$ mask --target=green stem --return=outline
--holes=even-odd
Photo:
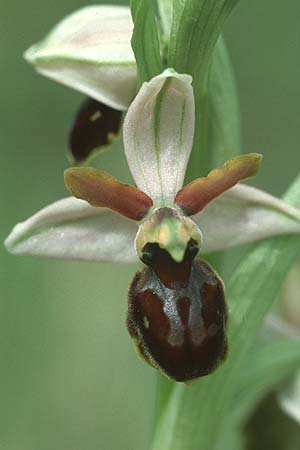
[[[155,410],[154,427],[158,423],[164,411],[170,397],[173,388],[175,384],[174,382],[158,372],[157,371],[156,387]]]

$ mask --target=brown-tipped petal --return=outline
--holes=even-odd
[[[124,216],[134,220],[141,220],[153,203],[151,199],[146,194],[134,187],[120,182],[107,173],[96,169],[95,168],[70,168],[65,171],[65,184],[74,197],[88,201],[93,206],[99,207],[105,206],[115,211]]]
[[[81,106],[76,116],[69,135],[69,149],[73,162],[77,163],[81,163],[88,159],[96,153],[104,150],[108,146],[112,144],[114,138],[116,138],[120,131],[122,116],[122,112],[118,111],[95,100],[87,98]]]
[[[252,153],[243,155],[227,161],[221,166],[213,170],[205,177],[197,179],[185,186],[178,192],[175,198],[175,203],[180,206],[187,215],[194,215],[200,211],[211,201],[227,190],[232,187],[240,181],[253,177],[257,174],[261,163],[262,155],[255,153]]]

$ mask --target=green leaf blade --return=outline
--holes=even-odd
[[[211,150],[210,155],[210,168],[213,168],[221,164],[228,159],[238,155],[241,151],[241,130],[240,109],[233,70],[227,48],[222,35],[217,42],[208,74],[208,88],[209,100],[208,111],[203,111],[202,116],[206,114],[211,118],[208,122],[207,140]]]
[[[191,181],[197,177],[206,175],[208,171],[221,164],[228,159],[238,155],[241,150],[241,141],[240,110],[233,71],[227,49],[222,36],[217,43],[212,57],[212,61],[208,72],[207,87],[204,93],[194,88],[196,113],[196,123],[193,149],[190,160],[187,175],[187,181]]]
[[[131,41],[131,43],[136,59],[136,60],[140,82],[148,81],[155,76],[159,74],[163,71],[163,66],[160,53],[160,47],[159,38],[153,6],[151,0],[131,0],[131,10],[134,23],[134,29]]]
[[[180,72],[190,73],[193,77],[197,86],[203,83],[212,53],[225,21],[238,0],[175,0],[173,10],[173,21],[171,29],[171,38],[169,50],[169,64]]]
[[[247,419],[260,398],[280,382],[300,368],[300,339],[281,338],[269,343],[253,348],[253,351],[244,367],[242,379],[234,401],[233,416],[237,422],[242,423]]]

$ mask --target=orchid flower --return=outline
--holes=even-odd
[[[82,163],[112,143],[113,138],[117,136],[121,126],[122,112],[126,110],[135,95],[136,89],[136,63],[130,42],[133,29],[133,24],[129,7],[123,6],[98,5],[85,7],[71,14],[61,21],[43,41],[29,48],[25,53],[25,59],[34,65],[39,73],[81,92],[89,97],[80,108],[70,132],[69,145],[72,162]]]
[[[146,361],[169,377],[179,381],[186,381],[211,373],[226,356],[226,305],[222,280],[206,262],[195,258],[200,249],[202,253],[216,251],[279,234],[300,233],[300,211],[264,192],[237,182],[254,176],[259,168],[261,156],[255,153],[241,156],[228,161],[205,176],[183,186],[186,168],[193,143],[194,125],[194,99],[191,76],[168,69],[144,84],[129,107],[124,123],[123,136],[125,153],[136,187],[122,183],[109,174],[90,167],[72,168],[65,170],[65,182],[73,197],[59,200],[15,227],[6,241],[6,248],[13,253],[61,258],[131,263],[139,259],[147,266],[141,271],[137,272],[130,287],[127,324],[139,353]]]

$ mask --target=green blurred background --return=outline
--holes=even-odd
[[[0,450],[146,450],[151,434],[153,423],[155,372],[137,359],[124,325],[127,287],[137,267],[55,261],[11,256],[2,248],[0,272]],[[65,0],[50,2],[31,0],[2,0],[0,7],[1,101],[0,125],[1,163],[1,242],[6,237],[12,226],[51,202],[66,195],[62,174],[67,165],[65,154],[67,129],[82,97],[77,93],[35,74],[22,58],[23,50],[41,38],[63,16],[87,3],[74,0]],[[259,151],[265,155],[263,168],[255,184],[279,196],[299,170],[300,108],[300,5],[299,0],[257,0],[241,1],[227,24],[225,34],[235,70],[240,97],[243,128],[243,151]],[[99,160],[102,168],[125,180],[129,178],[123,155],[116,146],[112,151],[102,155]]]

